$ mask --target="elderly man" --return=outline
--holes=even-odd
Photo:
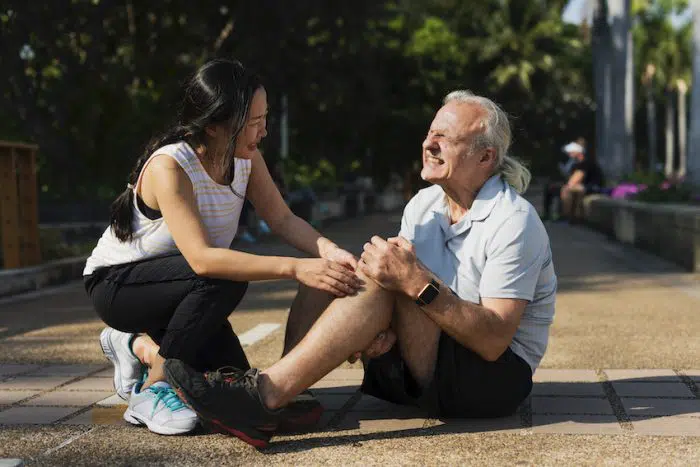
[[[365,372],[362,391],[393,402],[421,407],[438,417],[488,417],[512,414],[532,389],[532,375],[545,352],[554,311],[556,280],[547,233],[534,208],[520,196],[529,182],[529,171],[506,154],[512,137],[507,117],[494,102],[462,90],[449,93],[434,119],[423,145],[421,177],[434,185],[419,192],[406,206],[399,236],[385,240],[375,236],[365,246],[356,271],[366,286],[358,295],[333,300],[313,290],[302,289],[293,304],[288,325],[284,357],[265,371],[197,373],[178,360],[168,360],[165,366],[168,379],[200,417],[255,446],[264,447],[280,422],[292,415],[284,409],[290,401],[343,362],[362,353]],[[319,415],[312,402],[307,406],[310,417]],[[298,397],[294,417],[300,418]]]

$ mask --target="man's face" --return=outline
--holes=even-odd
[[[487,169],[483,164],[483,151],[492,151],[491,149],[470,151],[473,138],[482,130],[482,123],[487,115],[480,106],[452,101],[443,106],[436,114],[422,146],[423,150],[422,155],[423,168],[421,172],[421,177],[430,183],[441,184],[448,182],[469,185],[470,181],[483,177],[482,170]]]
[[[571,152],[569,156],[578,161],[583,161],[584,157],[583,153],[581,152]]]

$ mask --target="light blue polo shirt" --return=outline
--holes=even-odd
[[[438,184],[422,190],[409,201],[404,211],[400,234],[414,244],[418,258],[462,299],[479,304],[482,298],[513,298],[529,300],[510,348],[527,362],[534,372],[541,360],[547,347],[550,326],[554,318],[557,281],[554,269],[548,235],[534,207],[501,179],[500,175],[495,175],[488,180],[479,192],[470,210],[457,224],[450,225],[446,196]]]

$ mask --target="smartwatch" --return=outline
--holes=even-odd
[[[425,286],[420,293],[415,303],[420,306],[425,306],[430,304],[438,295],[440,291],[440,286],[436,279],[432,279],[430,283]]]

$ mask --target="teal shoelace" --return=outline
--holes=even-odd
[[[172,388],[168,387],[154,387],[152,386],[146,389],[156,395],[153,407],[153,414],[161,400],[167,408],[173,412],[185,408],[185,405]]]

